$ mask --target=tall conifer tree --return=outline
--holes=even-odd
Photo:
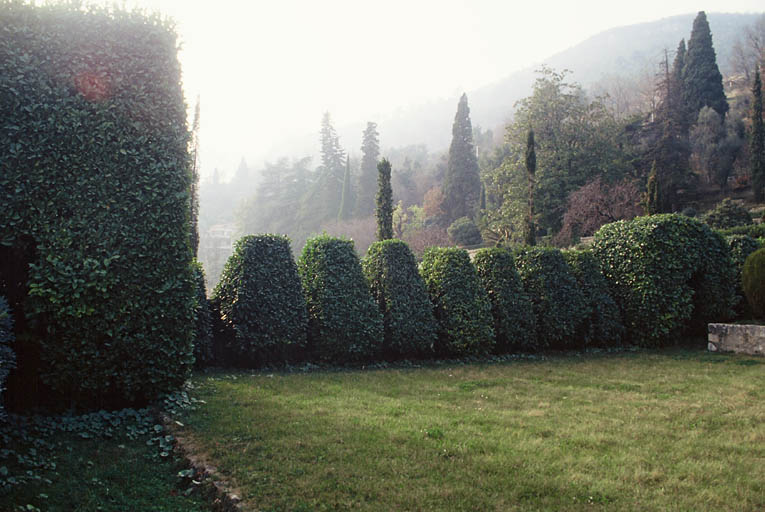
[[[444,194],[444,207],[449,223],[460,217],[473,217],[478,206],[481,186],[478,162],[473,137],[473,132],[469,112],[467,97],[464,92],[458,103],[458,107],[453,126],[453,135],[449,151],[449,155],[443,190]]]
[[[528,132],[525,156],[525,164],[527,173],[528,187],[528,212],[524,228],[524,240],[526,245],[533,246],[536,244],[536,228],[534,220],[534,194],[536,167],[536,158],[534,134],[533,128]]]
[[[339,221],[348,221],[352,216],[354,198],[353,197],[353,191],[351,181],[350,161],[350,157],[347,155],[346,160],[345,172],[343,180],[343,185],[342,196],[338,218]]]
[[[363,134],[362,147],[362,157],[357,199],[356,204],[356,212],[358,217],[366,217],[372,214],[375,208],[375,200],[377,188],[377,165],[380,151],[379,140],[379,135],[377,131],[377,124],[369,121]]]
[[[765,200],[765,130],[763,123],[762,85],[759,67],[755,73],[755,78],[752,90],[753,98],[752,121],[751,151],[750,160],[751,175],[755,200],[758,202]]]
[[[383,159],[377,166],[378,172],[378,190],[376,199],[377,237],[380,241],[393,238],[393,204],[391,180],[391,164],[387,159]]]
[[[711,31],[704,11],[700,11],[694,21],[691,35],[688,44],[683,71],[683,78],[684,82],[683,93],[691,118],[695,118],[702,107],[707,106],[713,108],[723,119],[729,108],[723,89],[722,76],[717,65],[715,51],[713,47]]]

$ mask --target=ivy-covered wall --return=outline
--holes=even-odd
[[[182,384],[192,364],[193,288],[188,232],[190,180],[186,118],[175,32],[165,21],[137,13],[62,5],[36,7],[9,0],[0,0],[0,198],[0,247],[5,255],[23,254],[26,282],[19,283],[16,275],[0,274],[0,294],[21,299],[11,306],[23,332],[17,332],[20,375],[38,375],[51,395],[81,404],[96,405],[145,400]],[[23,354],[36,354],[25,362]]]

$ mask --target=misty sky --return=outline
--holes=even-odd
[[[230,176],[243,155],[254,164],[288,136],[318,132],[322,112],[329,111],[336,126],[358,121],[376,120],[397,109],[445,97],[457,98],[460,93],[497,80],[513,71],[532,65],[597,33],[610,28],[704,10],[708,12],[762,12],[764,0],[689,1],[685,0],[645,0],[637,2],[598,1],[426,0],[253,0],[249,1],[127,0],[123,4],[157,10],[175,19],[183,46],[181,54],[187,102],[193,107],[194,97],[201,95],[202,175],[210,175],[215,167]],[[358,152],[356,140],[345,144],[352,153]]]

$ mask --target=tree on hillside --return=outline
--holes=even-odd
[[[690,118],[684,94],[684,72],[687,52],[684,38],[681,39],[675,54],[675,58],[673,62],[670,75],[665,78],[668,90],[665,92],[666,96],[667,106],[670,110],[669,114],[673,119],[676,124],[678,129],[685,135],[688,131],[690,124],[695,120]]]
[[[711,31],[704,11],[700,11],[694,21],[691,35],[688,44],[683,71],[684,88],[683,93],[685,100],[692,118],[696,117],[703,106],[710,106],[723,118],[729,109],[723,88],[722,77],[717,64],[715,51],[713,47]]]
[[[473,133],[466,93],[463,93],[459,101],[452,130],[452,137],[443,189],[445,198],[444,205],[447,216],[446,222],[450,223],[460,217],[473,217],[476,211],[480,197],[481,184],[477,157],[473,139]]]
[[[379,135],[377,131],[377,124],[373,122],[368,122],[363,134],[362,147],[362,157],[358,188],[358,192],[356,204],[356,214],[360,217],[365,217],[371,215],[374,211],[377,186],[377,165],[379,158],[380,149],[379,140]]]
[[[525,162],[528,184],[528,213],[524,230],[524,234],[525,244],[533,247],[536,243],[536,228],[534,220],[534,181],[536,170],[536,160],[534,134],[533,128],[528,133],[525,155]]]
[[[354,201],[351,181],[350,158],[348,155],[346,158],[345,172],[343,182],[342,196],[338,216],[338,221],[347,221],[352,217],[353,205]]]
[[[391,184],[391,166],[389,161],[385,158],[377,165],[378,173],[378,190],[376,199],[377,237],[380,241],[393,238],[393,196]]]
[[[317,177],[312,190],[305,198],[303,206],[301,216],[317,227],[324,221],[337,219],[338,207],[342,200],[343,182],[345,171],[345,153],[340,145],[338,136],[331,122],[330,116],[328,112],[323,115],[320,134],[320,144],[321,164],[317,171]]]
[[[199,146],[200,112],[200,99],[197,95],[191,129],[190,146],[191,172],[190,206],[190,241],[193,257],[197,259],[200,238],[199,231],[199,191],[200,169]]]
[[[752,123],[750,164],[751,174],[755,200],[761,203],[765,198],[765,131],[763,123],[762,85],[759,67],[755,72],[755,78],[752,90],[753,98]]]

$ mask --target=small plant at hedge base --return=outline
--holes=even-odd
[[[741,275],[745,261],[749,255],[761,247],[761,243],[748,235],[732,235],[725,238],[730,250],[732,261],[736,270],[736,275],[735,279],[736,287],[736,310],[737,316],[745,315],[747,303],[741,284]]]
[[[447,229],[447,233],[453,242],[461,246],[471,246],[481,244],[483,241],[479,230],[475,223],[468,217],[462,217],[455,220]]]
[[[432,353],[436,337],[436,325],[430,301],[422,278],[419,273],[414,256],[408,246],[402,240],[386,240],[373,243],[369,248],[366,256],[362,261],[362,267],[370,287],[371,293],[378,306],[383,318],[384,332],[383,356],[387,358],[402,358],[421,357]]]
[[[512,253],[504,248],[485,248],[476,252],[473,260],[479,279],[487,293],[492,306],[493,323],[496,340],[495,352],[500,353],[507,353],[512,351],[533,349],[536,341],[536,330],[535,319],[529,298],[524,291],[522,283],[515,266]]]
[[[307,312],[297,267],[292,257],[289,240],[285,236],[273,235],[250,235],[242,238],[236,243],[233,254],[226,263],[219,282],[215,289],[213,299],[225,325],[232,335],[226,338],[230,362],[238,366],[255,366],[272,362],[283,362],[292,357],[306,344],[307,322]]]
[[[537,332],[536,349],[551,348],[571,348],[577,345],[576,335],[578,328],[589,316],[590,312],[578,284],[573,275],[560,250],[547,247],[523,247],[516,250],[514,254],[516,266],[525,290],[531,301],[536,320]]]
[[[9,373],[15,366],[15,354],[9,345],[13,342],[14,338],[13,329],[13,320],[9,305],[4,297],[0,296],[0,423],[5,415],[2,398],[5,381]]]
[[[765,247],[750,254],[745,261],[742,271],[742,286],[744,293],[753,312],[759,319],[765,319]]]
[[[298,268],[308,309],[309,321],[309,350],[316,359],[336,363],[371,360],[379,354],[383,340],[383,320],[371,295],[352,241],[331,237],[324,234],[308,240],[298,261]]]
[[[704,222],[712,228],[721,229],[725,229],[740,226],[751,225],[753,221],[751,216],[747,210],[727,197],[704,216]]]
[[[195,298],[195,315],[194,348],[195,368],[203,368],[211,364],[213,356],[212,347],[213,340],[212,321],[209,302],[206,295],[205,276],[201,263],[194,261],[193,266],[196,293]]]
[[[438,327],[438,341],[436,347],[437,354],[441,356],[463,356],[488,354],[493,351],[495,343],[490,301],[480,282],[467,253],[464,249],[431,247],[425,251],[420,269],[429,293]]]

